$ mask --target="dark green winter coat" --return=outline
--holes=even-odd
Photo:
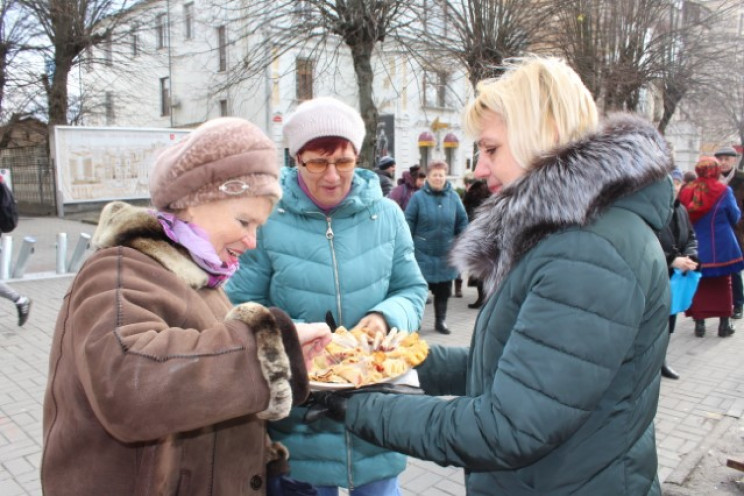
[[[434,347],[418,373],[428,397],[358,394],[349,400],[346,424],[350,430],[371,441],[423,459],[466,468],[467,493],[474,496],[571,495],[660,495],[653,422],[659,396],[660,370],[666,350],[669,303],[667,264],[655,233],[665,225],[672,211],[671,161],[664,141],[648,122],[624,115],[610,121],[598,132],[540,158],[523,177],[490,199],[455,247],[457,264],[484,281],[489,297],[477,319],[470,349]],[[435,397],[453,394],[453,399]]]

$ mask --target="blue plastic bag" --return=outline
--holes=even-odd
[[[691,271],[683,272],[675,268],[670,280],[671,304],[670,315],[675,315],[688,309],[691,305],[702,274],[697,271]]]

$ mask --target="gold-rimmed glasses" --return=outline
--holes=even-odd
[[[357,159],[350,157],[341,157],[333,161],[323,158],[314,158],[302,161],[298,156],[298,163],[303,166],[306,167],[309,172],[315,174],[320,174],[326,171],[329,165],[335,165],[338,172],[347,172],[353,170],[357,163]]]

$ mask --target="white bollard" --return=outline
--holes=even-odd
[[[91,236],[86,233],[81,233],[78,242],[71,258],[68,264],[67,268],[67,272],[71,273],[75,272],[79,269],[82,264],[84,257],[85,252],[90,246],[90,242]]]
[[[6,235],[2,237],[2,253],[0,259],[0,280],[6,280],[10,277],[10,272],[12,253],[12,247],[13,243],[12,236]]]
[[[35,252],[35,247],[36,239],[28,236],[24,238],[12,275],[15,278],[22,278],[25,272],[26,267],[31,255]]]
[[[67,245],[68,239],[66,233],[58,233],[57,235],[56,248],[57,246],[56,267],[56,274],[66,274]]]

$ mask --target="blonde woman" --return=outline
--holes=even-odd
[[[468,495],[659,495],[653,423],[668,335],[669,292],[666,261],[655,233],[664,226],[672,211],[671,158],[665,142],[649,122],[622,114],[600,125],[594,101],[576,73],[562,59],[533,57],[508,68],[502,79],[482,82],[465,115],[466,128],[474,135],[481,153],[474,173],[494,192],[453,248],[458,267],[483,280],[486,299],[476,321],[471,347],[458,349],[433,346],[428,359],[417,369],[426,397],[360,394],[347,399],[327,394],[323,400],[336,418],[344,418],[347,429],[373,442],[438,464],[464,467]]]

